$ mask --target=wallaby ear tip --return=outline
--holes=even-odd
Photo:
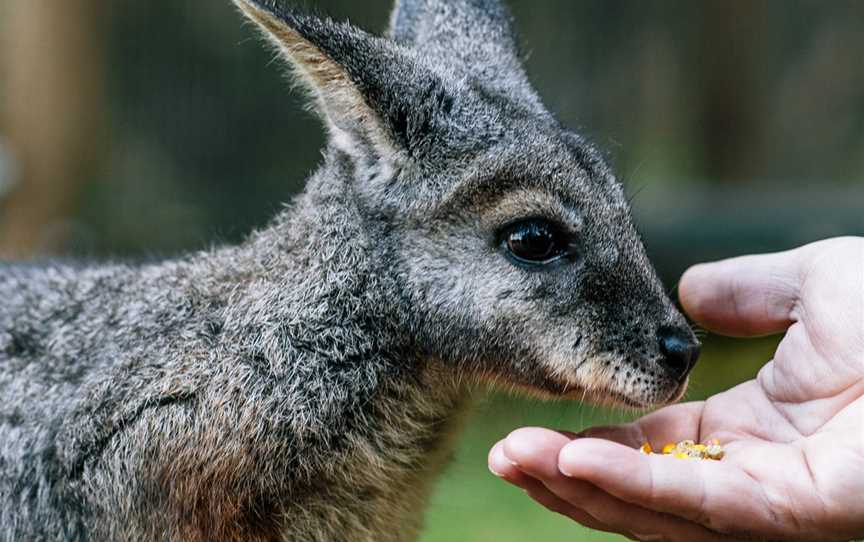
[[[297,14],[289,10],[283,3],[278,0],[233,0],[234,4],[245,17],[261,26],[263,29],[272,34],[277,33],[286,25],[294,27],[299,23],[296,17]]]
[[[247,8],[254,6],[257,7],[258,1],[256,0],[232,0],[233,4],[242,9]]]
[[[264,12],[273,15],[280,11],[280,6],[277,0],[233,0],[233,3],[242,11],[248,15],[253,16],[254,14]]]
[[[272,9],[276,7],[276,2],[273,0],[232,0],[235,4],[243,6],[250,6],[261,9]]]

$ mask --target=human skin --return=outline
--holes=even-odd
[[[864,238],[829,239],[783,253],[743,257],[692,267],[680,280],[679,297],[687,313],[705,328],[724,335],[747,337],[786,332],[773,357],[753,379],[703,401],[669,406],[624,426],[592,428],[577,435],[540,428],[518,428],[489,451],[489,470],[521,488],[539,503],[588,527],[618,533],[634,539],[692,542],[749,539],[792,540],[845,540],[864,538],[864,261]],[[637,447],[649,441],[656,449],[666,443],[690,439],[697,441],[719,438],[727,453],[722,461],[681,460],[669,456],[641,454]]]

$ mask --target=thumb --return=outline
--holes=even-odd
[[[791,312],[797,301],[803,276],[804,261],[798,249],[774,254],[740,257],[692,267],[683,276],[679,284],[679,298],[686,312],[697,322],[712,331],[731,336],[756,336],[782,332],[792,324]]]

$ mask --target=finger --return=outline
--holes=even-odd
[[[489,456],[489,468],[492,473],[502,479],[522,489],[531,495],[540,495],[546,489],[542,482],[519,469],[514,462],[505,456],[503,451],[504,441],[499,441],[491,450]]]
[[[685,440],[700,441],[700,425],[704,406],[704,402],[689,402],[666,407],[645,416],[634,422],[620,425],[592,427],[574,435],[579,438],[591,438],[607,440],[632,448],[636,449],[647,443],[656,451],[660,450],[666,444],[679,442]]]
[[[543,428],[535,427],[527,427],[514,430],[503,442],[502,451],[511,463],[524,471],[521,467],[528,466],[532,472],[557,472],[557,463],[555,459],[562,448],[573,440],[558,432]]]
[[[495,444],[490,451],[488,458],[488,465],[490,472],[496,476],[521,488],[527,490],[531,489],[539,484],[536,480],[525,474],[516,467],[503,453],[503,440]]]
[[[620,500],[599,489],[590,483],[567,477],[560,472],[558,457],[562,449],[570,444],[570,440],[553,431],[536,428],[526,428],[514,431],[505,439],[501,450],[511,464],[530,477],[540,481],[554,498],[553,504],[559,501],[586,513],[609,530],[629,536],[638,531],[640,538],[650,539],[652,535],[678,541],[716,541],[722,538],[702,527],[691,522],[653,511]],[[535,492],[528,491],[533,497]]]
[[[594,439],[577,439],[562,448],[558,460],[560,470],[569,477],[590,483],[622,501],[654,511],[684,518],[713,530],[728,533],[744,530],[759,533],[776,531],[775,519],[760,486],[742,470],[723,462],[711,461],[685,460],[659,455],[646,455],[616,443]]]
[[[628,537],[633,538],[632,534],[626,531],[618,530],[597,520],[587,512],[559,498],[550,491],[541,483],[537,482],[537,487],[529,490],[526,489],[526,494],[534,500],[549,510],[569,518],[590,529],[601,531],[618,533]]]
[[[505,439],[495,444],[490,450],[488,457],[488,466],[490,471],[497,476],[528,489],[517,481],[526,476],[517,467],[517,462],[505,455],[504,450]],[[564,431],[555,431],[539,428],[526,428],[517,430],[512,434],[526,431],[539,437],[537,442],[550,447],[544,451],[557,457],[561,447],[574,438],[576,433]]]
[[[619,425],[605,426],[597,426],[588,428],[576,434],[577,438],[595,438],[609,440],[633,448],[639,448],[648,441],[646,435],[641,427],[636,423],[628,423]]]
[[[704,401],[677,404],[669,406],[644,416],[632,424],[638,429],[631,431],[635,434],[641,434],[645,442],[649,442],[655,450],[659,450],[666,444],[689,440],[698,441],[707,437],[700,434],[700,429],[704,407]]]
[[[769,255],[747,256],[691,267],[683,276],[679,284],[679,298],[686,312],[697,322],[709,329],[723,334],[735,336],[757,336],[781,332],[792,324],[791,311],[797,301],[803,274],[804,259],[799,251],[788,251]]]
[[[549,510],[556,513],[566,516],[588,528],[601,531],[614,532],[610,527],[598,521],[584,511],[560,499],[547,489],[542,482],[520,471],[503,453],[503,441],[499,441],[491,450],[489,454],[489,467],[493,474],[523,489],[527,495]]]

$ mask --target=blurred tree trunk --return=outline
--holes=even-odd
[[[0,129],[18,163],[19,181],[0,203],[0,257],[27,257],[50,251],[62,245],[65,230],[62,226],[74,212],[82,186],[95,165],[102,139],[103,102],[102,85],[103,76],[101,19],[104,3],[100,0],[6,0],[0,11],[4,20],[0,23]]]
[[[708,0],[698,5],[702,16],[700,43],[701,61],[702,128],[706,177],[722,182],[739,182],[761,175],[761,159],[764,142],[765,94],[767,41],[771,37],[767,4],[762,0]]]

